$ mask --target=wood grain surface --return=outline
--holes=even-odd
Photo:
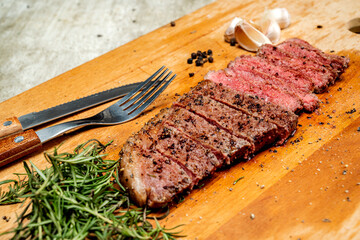
[[[160,109],[169,106],[176,98],[176,94],[183,94],[200,81],[209,70],[217,70],[223,68],[238,55],[250,53],[236,47],[232,47],[223,41],[223,33],[234,16],[257,20],[265,8],[286,7],[292,16],[292,25],[283,31],[281,40],[293,37],[299,37],[328,52],[332,50],[337,54],[351,57],[350,66],[335,85],[330,87],[328,92],[318,95],[322,102],[320,108],[314,113],[301,115],[297,132],[284,146],[269,149],[259,154],[250,161],[236,164],[230,168],[222,169],[204,181],[202,187],[193,191],[180,203],[171,207],[169,217],[160,222],[168,227],[185,224],[182,229],[186,239],[359,239],[360,217],[360,61],[360,36],[347,30],[346,23],[352,19],[360,16],[360,2],[351,0],[335,1],[328,0],[320,1],[311,0],[299,1],[223,1],[216,2],[178,20],[175,28],[167,25],[152,32],[0,104],[0,120],[10,116],[18,116],[43,109],[90,94],[128,83],[142,81],[154,71],[164,64],[179,75],[176,79],[144,115],[130,122],[120,125],[98,128],[87,128],[75,131],[45,144],[42,149],[29,156],[0,169],[0,181],[11,178],[13,172],[23,172],[21,161],[33,161],[37,166],[44,167],[48,166],[41,151],[50,151],[64,141],[60,150],[70,151],[79,144],[91,138],[96,138],[103,142],[115,141],[107,150],[108,158],[116,160],[122,145],[131,134],[139,130],[145,122],[158,113]],[[198,67],[185,63],[192,51],[212,49],[214,53],[214,63]],[[0,206],[0,213],[11,218],[9,222],[0,219],[0,225],[3,231],[13,227],[18,206]],[[62,119],[56,123],[87,117],[113,104],[109,103]],[[190,72],[196,73],[194,77],[188,77]],[[234,180],[244,177],[234,185]]]

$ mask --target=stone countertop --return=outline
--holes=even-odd
[[[106,0],[102,1],[92,0],[79,0],[75,1],[65,0],[7,0],[0,3],[0,102],[4,101],[77,66],[158,28],[214,1],[215,0],[168,0],[138,0],[134,1],[126,0]]]

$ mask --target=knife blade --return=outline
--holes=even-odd
[[[134,83],[118,87],[100,92],[78,99],[65,103],[43,110],[38,112],[34,112],[18,117],[14,117],[8,118],[2,121],[0,127],[0,139],[4,137],[18,133],[37,126],[60,118],[95,106],[123,96],[125,95],[142,83],[143,82]]]

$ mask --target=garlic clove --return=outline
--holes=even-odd
[[[261,22],[265,21],[267,19],[271,19],[276,21],[279,25],[281,29],[287,28],[290,24],[290,15],[286,8],[273,8],[275,9],[265,10],[262,17]]]
[[[242,21],[236,25],[235,30],[235,38],[238,44],[245,49],[249,51],[253,51],[254,52],[258,50],[261,45],[266,44],[271,44],[271,41],[262,33],[249,23],[244,20]]]
[[[249,20],[250,25],[251,25],[257,29],[260,30],[260,26],[258,22],[256,21],[254,22],[253,20]]]
[[[224,34],[224,37],[226,42],[230,42],[232,40],[230,39],[235,39],[235,26],[242,21],[243,21],[243,19],[236,17],[235,17],[230,24],[230,25],[227,29]]]
[[[264,33],[266,37],[268,37],[270,41],[274,44],[278,42],[280,40],[281,30],[279,25],[275,20],[271,19],[266,19],[263,21],[261,21],[260,29],[262,33]]]

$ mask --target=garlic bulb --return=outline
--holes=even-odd
[[[271,44],[271,41],[261,32],[245,20],[243,20],[237,24],[235,28],[235,38],[238,44],[245,49],[249,51],[257,51],[261,45],[266,44]]]
[[[277,43],[280,39],[280,34],[281,30],[279,24],[273,19],[265,19],[265,20],[261,22],[260,28],[261,32],[265,34],[265,36],[269,38],[269,39],[273,44]]]
[[[235,33],[234,35],[235,30],[235,26],[240,22],[243,21],[241,18],[235,17],[232,21],[230,25],[225,32],[224,37],[226,42],[230,42],[232,40],[230,39],[235,39]]]
[[[268,10],[266,9],[263,14],[260,22],[266,21],[267,19],[274,20],[278,23],[281,29],[287,28],[290,24],[290,15],[286,8],[275,8]],[[261,23],[260,24],[261,26]]]

